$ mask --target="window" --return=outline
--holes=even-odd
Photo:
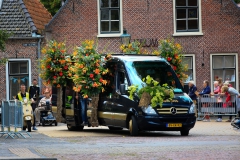
[[[121,4],[121,0],[98,0],[98,17],[99,21],[98,26],[98,37],[105,37],[120,36],[122,33],[122,18],[121,13],[122,15]]]
[[[228,81],[234,88],[238,87],[237,84],[238,78],[237,80],[238,75],[237,77],[236,67],[237,69],[236,55],[232,54],[233,55],[229,54],[231,55],[227,54],[229,55],[212,55],[212,82],[218,79],[218,78],[222,78],[223,82]]]
[[[11,99],[10,100],[14,98],[20,90],[20,86],[21,84],[25,84],[26,86],[26,88],[28,91],[29,81],[31,77],[30,76],[31,69],[30,71],[30,64],[31,64],[29,60],[23,59],[22,60],[20,59],[13,60],[10,59],[7,64],[6,73],[8,74],[6,75],[7,81],[7,86],[10,88],[7,88],[7,99]]]
[[[202,0],[174,0],[174,36],[189,35],[202,35],[201,22],[201,8],[200,1]]]
[[[185,73],[187,76],[188,74],[188,77],[185,82],[186,83],[189,81],[196,81],[195,76],[195,62],[194,64],[195,60],[195,56],[193,55],[189,55],[191,54],[184,56],[183,59],[183,64],[187,64],[188,68],[188,69]]]

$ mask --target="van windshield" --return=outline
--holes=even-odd
[[[152,77],[154,80],[158,81],[160,85],[162,85],[166,83],[170,86],[173,86],[171,87],[182,89],[180,82],[175,73],[171,67],[171,66],[164,62],[158,61],[139,61],[129,62],[129,60],[126,64],[126,68],[131,76],[129,76],[131,83],[131,84],[138,85],[140,89],[146,85],[142,80],[144,78],[148,76],[148,75]]]

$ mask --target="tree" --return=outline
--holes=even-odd
[[[53,16],[56,14],[59,9],[60,7],[61,9],[61,4],[62,0],[40,0],[41,2],[44,6],[51,14]]]
[[[5,51],[5,44],[7,40],[11,35],[11,34],[4,30],[0,30],[0,51]],[[0,64],[5,64],[7,60],[6,58],[1,58],[0,60]]]

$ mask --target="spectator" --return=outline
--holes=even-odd
[[[188,94],[189,96],[192,100],[195,106],[195,115],[197,118],[197,110],[196,106],[197,100],[196,102],[197,98],[197,95],[194,93],[197,91],[197,87],[195,86],[194,81],[189,81],[188,86],[189,84],[189,93]]]
[[[220,96],[221,96],[221,87],[223,87],[219,85],[219,79],[216,81],[214,81],[214,90],[212,94],[211,92],[211,95],[215,95],[217,98],[217,104],[216,102],[217,107],[221,108],[222,106],[222,100]],[[222,122],[222,115],[218,115],[218,118],[215,120],[218,122]],[[219,114],[221,114],[220,112]]]
[[[223,88],[222,86],[223,90],[221,91],[226,92],[227,92],[231,95],[235,95],[238,96],[237,100],[235,101],[238,101],[237,104],[238,115],[240,115],[240,104],[239,100],[240,96],[239,92],[235,89],[233,88],[231,84],[228,83],[230,82],[225,82]],[[232,118],[232,115],[230,115],[228,120],[225,122],[231,122]]]
[[[82,96],[82,93],[78,92],[80,93],[76,93],[75,99],[76,98],[78,102],[78,107],[81,108],[80,112],[82,120],[82,122],[81,126],[87,125],[88,123],[86,111],[87,109],[87,99]]]
[[[203,83],[203,87],[204,87],[202,91],[200,93],[196,91],[195,94],[198,96],[204,96],[206,94],[210,94],[211,92],[211,90],[209,86],[209,82],[206,80],[204,80]],[[210,122],[210,116],[206,113],[204,117],[204,120],[202,121],[206,122]],[[201,104],[204,105],[201,107],[207,107],[208,104],[206,103]]]
[[[42,98],[39,103],[37,109],[36,107],[34,114],[35,112],[36,119],[36,123],[40,123],[40,111],[42,111],[46,110],[47,105],[46,105],[48,101],[51,107],[51,101],[50,90],[47,89],[44,91],[45,97]]]
[[[33,79],[32,84],[32,86],[30,86],[29,91],[31,102],[31,104],[33,112],[34,112],[36,107],[37,107],[37,103],[39,95],[40,89],[37,85],[37,80],[35,79]],[[35,114],[33,114],[34,118],[33,125],[33,130],[37,130],[36,125],[36,119]]]

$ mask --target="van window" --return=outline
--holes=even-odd
[[[148,61],[150,62],[142,61],[136,61],[134,62],[127,62],[126,67],[131,78],[131,80],[132,84],[139,85],[141,89],[141,87],[145,86],[145,85],[142,81],[142,79],[148,76],[148,75],[152,77],[160,83],[160,85],[167,83],[168,85],[173,87],[176,88],[182,89],[182,85],[181,87],[179,80],[177,78],[175,73],[169,65],[164,62],[156,61]]]

